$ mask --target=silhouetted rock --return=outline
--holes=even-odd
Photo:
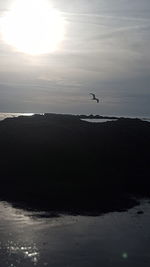
[[[140,214],[138,215],[143,214],[144,214],[144,211],[140,210],[136,212],[138,213],[136,214]]]
[[[35,115],[28,117],[9,118],[0,122],[0,177],[1,181],[0,196],[4,198],[28,202],[31,205],[47,205],[49,209],[97,210],[114,209],[119,209],[132,206],[135,202],[127,196],[144,195],[150,196],[150,183],[149,179],[150,167],[149,162],[150,140],[150,123],[136,119],[129,119],[121,118],[116,121],[111,121],[100,124],[95,124],[82,121],[80,116],[56,114],[47,114],[43,115]]]

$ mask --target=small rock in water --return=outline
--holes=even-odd
[[[136,212],[138,213],[136,214],[144,214],[144,211],[140,210]]]

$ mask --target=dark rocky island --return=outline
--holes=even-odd
[[[8,200],[26,205],[32,207],[57,211],[78,212],[103,212],[109,210],[120,210],[128,208],[136,203],[133,198],[139,196],[150,196],[150,166],[149,162],[150,144],[150,123],[139,119],[133,119],[121,118],[116,120],[103,123],[91,123],[81,120],[82,116],[51,114],[35,115],[28,117],[9,118],[0,122],[0,195],[1,199]]]

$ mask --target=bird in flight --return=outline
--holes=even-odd
[[[99,99],[94,95],[96,94],[90,93],[90,96],[91,94],[93,98],[92,99],[92,100],[96,100],[97,102],[98,103],[99,103]]]

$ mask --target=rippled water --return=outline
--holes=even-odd
[[[65,267],[108,267],[132,266],[150,267],[150,205],[147,200],[140,205],[126,212],[115,212],[96,217],[62,215],[59,217],[48,217],[49,213],[26,211],[15,208],[5,202],[0,202],[0,266],[5,267],[15,267],[19,266],[24,267],[36,266]],[[139,212],[141,210],[145,213]]]

